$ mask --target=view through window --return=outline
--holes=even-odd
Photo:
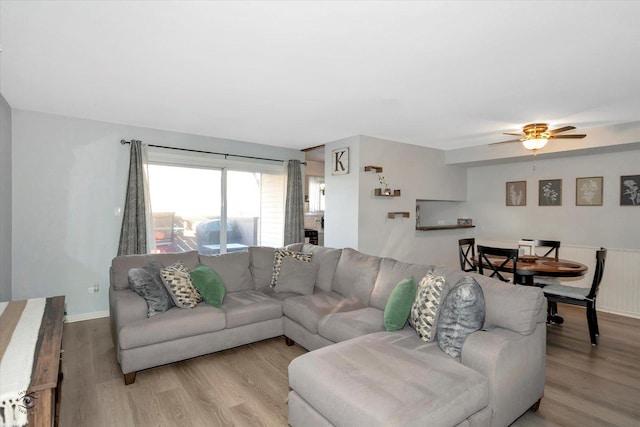
[[[153,226],[157,252],[179,252],[197,250],[202,254],[214,254],[247,250],[250,245],[282,246],[284,221],[284,176],[261,173],[210,168],[149,164],[148,169],[151,205],[153,216]]]

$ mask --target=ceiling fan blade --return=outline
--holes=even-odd
[[[565,126],[560,128],[548,131],[549,134],[552,135],[563,132],[576,129],[576,127],[572,126]]]
[[[522,137],[527,136],[525,134],[521,133],[502,133],[505,135],[520,136]]]
[[[514,140],[500,141],[502,142],[493,143],[489,144],[490,146],[502,144],[507,143],[520,142],[520,139],[512,139]]]
[[[569,135],[552,135],[548,138],[553,139],[580,139],[586,137],[586,134],[571,134]]]

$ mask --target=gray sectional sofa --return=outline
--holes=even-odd
[[[312,293],[277,292],[270,287],[275,248],[250,247],[249,251],[210,256],[187,253],[115,257],[111,269],[110,306],[113,340],[126,384],[133,382],[137,371],[261,340],[284,335],[290,345],[294,341],[311,351],[291,362],[289,369],[289,424],[293,426],[376,426],[380,425],[489,426],[506,426],[541,400],[545,382],[546,302],[541,289],[507,284],[471,273],[481,286],[486,304],[486,315],[483,329],[470,335],[465,342],[460,358],[452,358],[440,350],[437,342],[423,342],[410,325],[399,331],[386,333],[383,316],[386,303],[396,283],[409,276],[419,279],[429,272],[446,277],[445,289],[449,289],[468,273],[449,268],[405,263],[391,259],[367,255],[352,249],[333,249],[304,244],[291,248],[312,254],[311,262],[317,272]],[[128,287],[127,275],[130,268],[145,266],[152,259],[159,259],[165,266],[181,259],[189,270],[201,263],[209,266],[221,276],[228,291],[220,308],[201,303],[194,309],[172,308],[148,319],[146,301]]]

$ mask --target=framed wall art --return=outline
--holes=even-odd
[[[332,151],[332,175],[341,175],[349,173],[349,147],[337,149]]]
[[[603,206],[603,177],[584,177],[582,178],[576,178],[576,206]]]
[[[506,182],[506,206],[526,206],[526,181],[514,181],[512,182]]]
[[[620,176],[620,206],[640,206],[640,175],[630,175],[626,176]]]
[[[562,206],[562,179],[552,179],[550,180],[539,180],[539,206]]]

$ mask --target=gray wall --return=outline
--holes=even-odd
[[[129,146],[119,144],[120,139],[138,139],[146,143],[281,159],[305,159],[302,152],[295,150],[228,140],[44,114],[13,109],[13,236],[12,289],[14,299],[59,295],[66,295],[67,309],[70,316],[101,312],[108,309],[109,266],[116,253],[122,217],[114,215],[114,209],[123,207],[129,156]],[[90,295],[87,290],[95,283],[100,284],[100,293]]]
[[[476,237],[485,240],[517,240],[525,237],[541,239],[561,240],[564,245],[602,246],[620,249],[640,249],[640,232],[638,226],[640,207],[620,206],[620,176],[640,174],[640,149],[628,151],[544,160],[537,159],[535,171],[532,167],[532,161],[480,167],[471,167],[468,171],[468,207],[476,226]],[[577,177],[603,176],[603,206],[575,206]],[[538,207],[538,182],[542,179],[562,179],[562,206]],[[527,181],[527,205],[522,207],[507,207],[505,201],[505,186],[507,181],[523,181]]]
[[[12,130],[11,109],[4,97],[0,93],[0,301],[10,301],[12,296],[11,287],[11,275],[12,209]]]

